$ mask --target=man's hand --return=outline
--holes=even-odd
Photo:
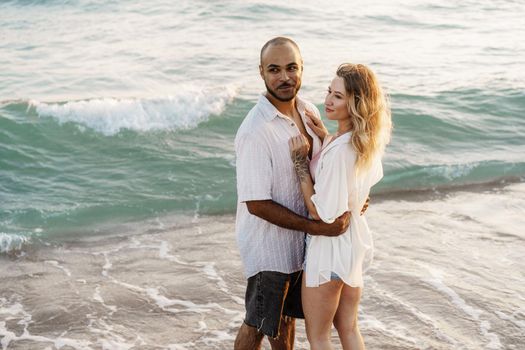
[[[364,205],[363,204],[363,208],[361,210],[360,215],[363,215],[366,211],[368,208],[370,200],[370,197],[367,197],[367,198]]]
[[[306,232],[310,233],[312,235],[318,235],[334,237],[346,232],[349,226],[350,222],[350,212],[345,212],[339,217],[331,224],[328,224],[320,220],[312,221],[312,228]]]

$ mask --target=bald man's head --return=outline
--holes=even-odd
[[[265,83],[269,98],[284,102],[293,101],[301,86],[303,66],[302,58],[298,46],[293,40],[283,37],[277,37],[267,42],[261,50],[261,62],[259,68],[261,76]]]
[[[300,50],[298,46],[292,39],[285,37],[275,37],[264,44],[260,52],[260,63],[262,66],[263,58],[264,54],[269,47],[271,46],[286,45],[290,45],[296,50],[300,57],[301,55]]]

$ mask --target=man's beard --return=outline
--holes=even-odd
[[[289,97],[282,97],[280,96],[266,84],[265,80],[265,85],[267,90],[273,97],[282,102],[288,102],[295,98],[301,86],[300,82],[294,86],[293,86],[289,84],[281,84],[277,89],[281,88],[282,87],[286,87],[290,86],[290,87],[294,88],[292,95]]]

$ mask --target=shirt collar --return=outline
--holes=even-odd
[[[264,111],[263,115],[264,119],[268,122],[272,121],[274,118],[279,117],[284,118],[287,120],[291,119],[289,117],[281,113],[268,99],[264,94],[261,94],[258,101],[261,105]],[[296,104],[298,112],[302,115],[304,115],[305,109],[305,104],[303,100],[298,96],[296,96]]]
[[[341,135],[327,145],[327,146],[322,149],[322,152],[325,152],[334,147],[340,144],[346,143],[348,144],[351,138],[352,133],[349,131]]]

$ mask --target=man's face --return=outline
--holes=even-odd
[[[270,45],[263,53],[260,68],[260,73],[265,83],[268,93],[278,100],[284,102],[292,100],[297,94],[301,86],[302,68],[302,59],[299,52],[290,44],[283,44],[279,45]]]

